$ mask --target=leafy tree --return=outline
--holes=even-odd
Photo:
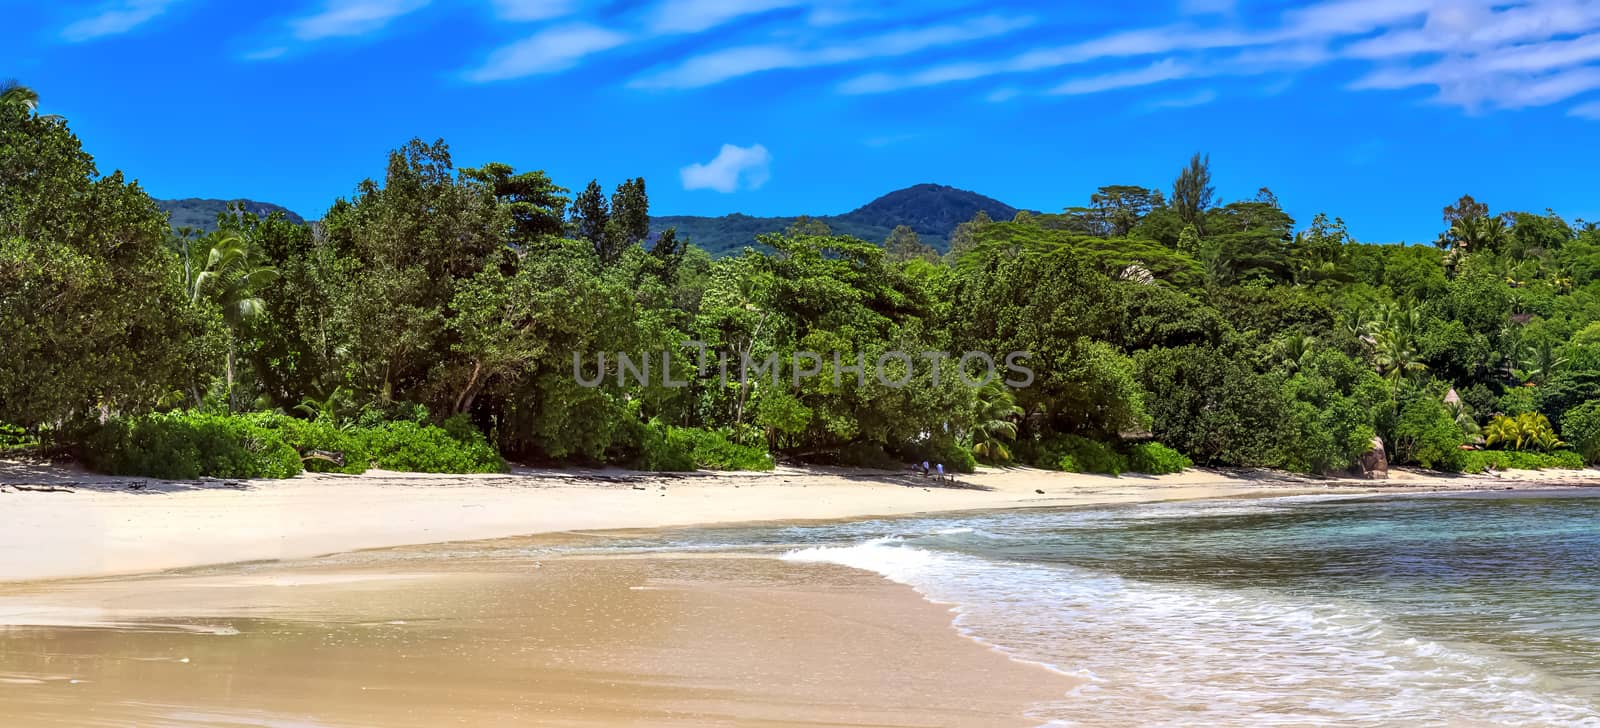
[[[27,427],[61,424],[103,412],[135,411],[165,400],[203,378],[220,342],[214,336],[216,322],[189,305],[177,259],[166,248],[167,226],[165,216],[137,184],[126,182],[120,172],[100,176],[93,160],[63,122],[34,116],[26,103],[0,103],[0,333],[0,420]]]
[[[898,261],[905,261],[914,259],[937,260],[938,254],[936,250],[922,242],[916,232],[906,225],[899,225],[894,228],[884,243],[884,247],[891,260]]]
[[[1204,214],[1211,206],[1215,190],[1212,186],[1209,165],[1209,155],[1202,156],[1198,151],[1192,157],[1188,164],[1174,181],[1171,202],[1173,208],[1184,223],[1197,226],[1204,233],[1206,224]]]
[[[562,236],[569,191],[553,183],[542,170],[518,173],[509,165],[501,163],[489,163],[480,168],[462,170],[462,176],[488,186],[500,205],[509,215],[512,225],[507,237],[508,242],[525,246],[534,244],[544,239]]]
[[[610,246],[608,235],[610,227],[610,205],[597,179],[591,181],[586,188],[572,201],[570,225],[576,238],[588,241],[598,257],[604,258]]]

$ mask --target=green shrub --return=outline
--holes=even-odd
[[[260,427],[277,431],[282,439],[300,454],[304,469],[311,472],[328,472],[359,475],[368,469],[372,456],[363,437],[353,431],[339,429],[322,420],[307,420],[274,413],[259,413],[249,416],[250,420]],[[338,453],[343,455],[344,465],[340,466],[328,460],[309,456],[314,451]]]
[[[737,470],[764,471],[774,469],[774,461],[763,447],[734,443],[730,431],[675,427],[652,421],[644,425],[640,438],[640,454],[634,464],[638,469],[665,472],[685,472],[700,469],[730,471]]]
[[[1128,471],[1154,475],[1182,472],[1193,464],[1189,458],[1175,450],[1157,442],[1138,443],[1129,448],[1126,457]]]
[[[1397,460],[1415,462],[1425,468],[1456,473],[1464,468],[1465,460],[1460,445],[1465,444],[1465,435],[1441,401],[1423,396],[1405,405],[1395,426]]]
[[[439,473],[485,473],[506,471],[506,463],[479,430],[459,416],[446,421],[443,426],[426,425],[411,421],[394,421],[378,426],[356,431],[376,467],[393,471]]]
[[[1532,470],[1553,469],[1580,469],[1584,467],[1583,457],[1577,452],[1570,450],[1559,450],[1548,453],[1524,451],[1482,450],[1464,453],[1462,471],[1470,473],[1480,473],[1491,466],[1499,470],[1512,469]]]
[[[1054,435],[1019,447],[1025,454],[1024,460],[1037,467],[1073,472],[1096,473],[1117,475],[1127,469],[1127,460],[1110,445],[1075,435]]]
[[[740,471],[765,471],[774,469],[773,459],[763,447],[744,445],[734,442],[727,431],[686,428],[673,428],[681,432],[685,432],[691,444],[694,463],[701,468],[711,470]]]
[[[37,447],[39,443],[38,438],[32,436],[25,430],[18,426],[0,422],[0,454]]]
[[[1573,447],[1587,463],[1600,462],[1600,400],[1591,400],[1566,412],[1561,419],[1561,437]]]
[[[178,411],[111,421],[90,436],[81,453],[83,460],[93,469],[116,475],[131,475],[180,480],[202,477],[231,478],[288,478],[302,471],[300,456],[282,437],[280,431],[260,426],[245,418]]]

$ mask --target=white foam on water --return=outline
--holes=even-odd
[[[836,564],[871,571],[914,588],[933,601],[955,605],[958,630],[1019,660],[1042,665],[1084,680],[1068,700],[1039,705],[1033,716],[1052,725],[1213,725],[1400,724],[1600,726],[1600,707],[1580,696],[1560,692],[1559,680],[1535,667],[1477,645],[1445,644],[1410,634],[1362,604],[1325,602],[1277,592],[1146,582],[1070,566],[1013,563],[918,548],[897,537],[882,537],[851,545],[802,548],[783,555],[785,560]]]

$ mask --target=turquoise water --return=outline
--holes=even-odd
[[[834,563],[872,570],[955,607],[960,630],[1011,655],[1084,679],[1083,686],[1061,701],[1038,705],[1033,714],[1053,725],[1295,725],[1336,723],[1362,725],[1600,725],[1600,492],[1554,491],[1363,498],[1290,498],[1191,502],[1083,509],[1040,510],[785,528],[725,528],[682,531],[607,548],[659,550],[757,550],[792,560]]]

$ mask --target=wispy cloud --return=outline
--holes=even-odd
[[[1275,23],[1243,25],[1231,17],[1207,23],[1204,17],[1179,25],[1126,29],[1066,45],[1040,47],[999,58],[964,60],[899,72],[871,72],[845,81],[838,90],[853,94],[884,93],[972,81],[1005,75],[1025,76],[1049,69],[1138,57],[1155,58],[1148,67],[1086,75],[1060,84],[1047,92],[1073,94],[1093,93],[1198,76],[1287,73],[1344,61],[1377,63],[1348,87],[1355,90],[1434,87],[1436,102],[1468,108],[1520,108],[1553,104],[1600,88],[1600,1],[1586,0],[1327,0],[1281,12]],[[1184,0],[1182,10],[1203,14],[1227,12],[1224,1]]]
[[[125,33],[163,14],[174,4],[176,0],[123,0],[103,7],[98,14],[75,21],[64,28],[60,34],[63,39],[72,42],[82,42],[107,36]]]
[[[574,0],[492,0],[496,16],[503,20],[523,22],[547,20],[572,14],[576,9]]]
[[[1190,77],[1195,73],[1193,69],[1172,59],[1167,59],[1152,64],[1144,68],[1073,79],[1050,89],[1048,93],[1055,95],[1080,95],[1148,85]]]
[[[383,29],[395,19],[421,9],[429,4],[429,0],[329,0],[321,12],[290,21],[290,28],[295,38],[301,41],[312,41],[330,38],[363,36]]]
[[[571,68],[587,56],[620,46],[628,41],[628,35],[581,23],[550,28],[494,52],[483,66],[468,72],[465,77],[470,81],[480,83],[509,80],[534,75],[551,73]]]
[[[680,174],[684,190],[709,189],[724,193],[731,193],[741,189],[753,190],[762,186],[770,177],[771,155],[763,145],[755,144],[747,148],[725,143],[715,158],[708,162],[691,164],[682,168]]]
[[[1034,19],[1027,17],[983,16],[966,20],[863,37],[849,42],[807,47],[779,44],[750,45],[730,48],[693,57],[675,66],[649,73],[629,84],[637,88],[660,89],[682,89],[703,87],[760,72],[841,64],[871,59],[906,55],[938,47],[960,44],[1007,34],[1031,24]]]
[[[1600,121],[1600,101],[1592,101],[1574,107],[1567,112],[1569,116],[1591,120]]]
[[[739,18],[787,8],[809,5],[808,0],[664,0],[650,12],[649,27],[655,33],[695,33],[710,29]]]
[[[1194,93],[1180,96],[1154,100],[1144,105],[1147,110],[1154,110],[1188,108],[1209,104],[1219,97],[1214,89],[1203,89]]]

